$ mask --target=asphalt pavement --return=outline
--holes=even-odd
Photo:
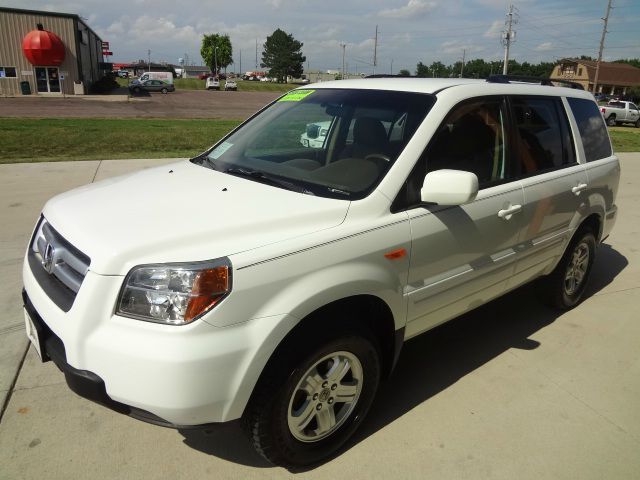
[[[263,107],[283,94],[283,92],[253,91],[248,92],[233,91],[178,90],[169,94],[153,93],[142,96],[136,96],[129,99],[124,96],[86,96],[46,97],[36,96],[0,97],[0,111],[3,117],[36,118],[194,118],[244,120]]]
[[[32,228],[45,201],[56,193],[103,178],[171,161],[167,160],[126,160],[0,165],[0,303],[0,404],[4,405],[0,426],[0,479],[79,479],[279,478],[427,479],[640,479],[640,326],[638,311],[640,288],[640,252],[637,242],[640,213],[640,153],[622,154],[622,177],[618,196],[619,218],[613,233],[599,249],[585,301],[572,311],[561,314],[538,304],[532,287],[524,287],[407,343],[392,378],[383,384],[372,411],[353,441],[334,459],[304,472],[291,472],[268,464],[250,449],[236,421],[205,432],[176,431],[139,422],[82,399],[69,390],[62,375],[52,363],[41,364],[25,337],[20,294],[22,259]]]

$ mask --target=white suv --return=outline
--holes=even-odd
[[[205,88],[208,90],[220,90],[220,83],[218,78],[214,77],[208,77],[206,80],[205,84]]]
[[[23,271],[26,330],[43,360],[54,360],[73,391],[128,415],[154,423],[181,428],[242,419],[257,450],[270,461],[284,465],[309,465],[328,457],[341,447],[364,419],[382,379],[391,373],[404,341],[537,278],[549,301],[563,310],[575,306],[582,297],[598,245],[614,227],[620,168],[596,103],[588,93],[567,88],[461,79],[378,78],[321,83],[286,93],[199,157],[82,187],[51,199],[45,206],[28,248]],[[301,144],[300,136],[311,124],[327,126],[326,140],[312,149]]]

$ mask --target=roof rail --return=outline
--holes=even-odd
[[[538,83],[547,86],[556,86],[556,83],[569,88],[584,90],[584,88],[580,83],[563,80],[552,80],[548,78],[531,76],[493,74],[487,78],[487,82],[492,83],[510,83],[514,82],[529,83]]]
[[[409,75],[389,74],[371,74],[373,75],[368,75],[363,78],[411,78],[414,76]]]

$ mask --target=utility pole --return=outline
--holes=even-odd
[[[151,71],[150,57],[151,51],[152,50],[148,49],[148,71]]]
[[[466,53],[466,49],[463,49],[463,54],[460,73],[460,78],[464,77],[463,76],[463,74],[465,63]]]
[[[256,37],[255,46],[255,67],[257,73],[258,67],[258,41]]]
[[[239,50],[239,72],[237,72],[241,77],[242,75],[242,52],[243,51]]]
[[[611,7],[612,0],[608,0],[608,3],[605,17],[602,19],[604,22],[602,34],[600,43],[599,52],[596,68],[592,94],[597,92],[597,88],[600,66],[602,60],[602,56],[604,47],[605,37],[607,32],[607,28]]]
[[[373,67],[373,74],[375,74],[375,68],[377,65],[377,53],[378,33],[378,26],[377,24],[375,29],[374,48]]]
[[[513,10],[514,10],[513,4],[511,4],[508,12],[506,21],[507,29],[503,36],[503,44],[505,48],[505,52],[503,68],[503,74],[506,75],[508,71],[508,65],[510,45],[514,41],[516,32],[512,31],[512,26],[514,22],[513,16],[514,14]]]
[[[345,43],[341,43],[340,45],[342,48],[342,68],[341,79],[344,80],[345,78],[345,53],[346,45]]]
[[[393,75],[393,59],[391,59],[390,74],[391,75]]]

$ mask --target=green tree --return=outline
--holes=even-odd
[[[292,35],[287,33],[280,29],[276,29],[272,35],[267,37],[263,47],[262,61],[261,66],[269,69],[269,76],[277,78],[278,83],[286,83],[288,75],[294,78],[299,78],[303,72],[303,63],[307,60],[300,50],[304,44],[294,39]]]
[[[202,43],[200,53],[203,59],[212,72],[219,73],[221,69],[225,68],[233,62],[232,47],[229,35],[211,34],[209,35],[203,35]]]
[[[416,66],[416,76],[419,77],[431,77],[428,66],[424,65],[420,60]]]
[[[411,73],[406,69],[401,69],[398,73],[399,76],[411,76]]]
[[[638,58],[632,58],[630,59],[622,59],[614,60],[613,64],[614,63],[623,63],[631,65],[637,68],[640,68],[640,59]]]

